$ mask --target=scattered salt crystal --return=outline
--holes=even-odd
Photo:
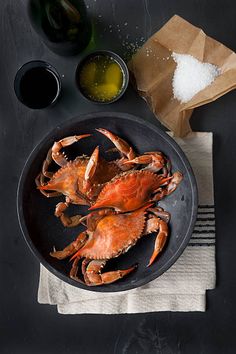
[[[182,103],[186,103],[187,102],[200,91],[212,84],[215,79],[220,73],[219,67],[209,63],[205,63],[201,62],[192,56],[190,55],[173,53],[172,56],[174,60],[177,64],[174,74],[172,84],[174,97]]]
[[[135,38],[134,41],[125,40],[125,38],[122,42],[122,46],[123,46],[125,50],[123,54],[124,57],[127,61],[130,60],[131,56],[140,48],[145,41],[144,37],[137,37],[139,38]],[[126,38],[128,39],[130,36],[131,35],[127,35]]]

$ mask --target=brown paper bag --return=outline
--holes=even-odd
[[[135,85],[139,93],[148,103],[153,112],[161,122],[177,136],[184,136],[191,131],[189,120],[194,108],[205,104],[215,100],[236,87],[236,54],[231,50],[215,40],[209,37],[199,28],[192,25],[180,17],[175,15],[156,33],[144,44],[132,58],[128,65]],[[215,65],[219,68],[221,72],[214,82],[203,90],[196,94],[191,100],[186,103],[181,103],[173,97],[172,84],[172,80],[176,65],[171,55],[173,51],[179,54],[189,54],[201,61],[210,63]]]

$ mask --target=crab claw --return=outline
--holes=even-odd
[[[152,265],[156,258],[162,250],[165,245],[168,235],[168,227],[166,222],[160,219],[158,220],[159,226],[159,231],[156,237],[155,243],[154,250],[150,259],[148,266]]]
[[[168,195],[175,191],[178,186],[182,180],[183,178],[183,174],[181,172],[177,171],[178,172],[173,173],[171,181],[168,185],[166,189],[166,195]]]
[[[64,250],[50,252],[50,256],[51,256],[60,260],[64,259],[72,255],[76,252],[85,244],[87,237],[87,235],[85,231],[82,231],[77,237],[75,241],[74,241],[63,249]]]
[[[121,279],[126,276],[137,268],[137,264],[134,265],[127,269],[121,270],[112,271],[101,273],[101,271],[104,266],[106,262],[105,260],[92,260],[88,265],[85,272],[84,277],[85,281],[88,286],[96,286],[104,284],[109,284]]]
[[[60,140],[54,143],[52,147],[52,159],[60,166],[64,166],[68,161],[66,157],[60,150],[64,147],[70,146],[71,145],[76,142],[84,138],[91,136],[91,134],[84,134],[82,135],[76,135],[67,137]]]
[[[102,128],[95,129],[105,136],[110,140],[111,140],[120,153],[122,157],[128,158],[129,160],[134,159],[136,154],[135,153],[133,149],[126,141],[122,139],[118,136],[107,130],[103,128]]]
[[[97,146],[94,150],[91,156],[87,165],[84,177],[83,186],[84,190],[87,192],[91,187],[91,180],[95,173],[98,165],[99,153],[99,146]]]

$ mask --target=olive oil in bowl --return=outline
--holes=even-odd
[[[128,85],[128,69],[122,59],[114,53],[107,51],[100,51],[91,54],[86,58],[82,62],[78,67],[76,75],[77,84],[82,94],[91,101],[98,103],[110,103],[115,101],[122,96]]]

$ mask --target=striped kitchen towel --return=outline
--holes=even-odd
[[[62,314],[80,314],[84,313],[105,314],[132,313],[139,313],[159,311],[206,311],[206,290],[215,288],[215,222],[213,188],[212,159],[212,133],[202,133],[198,132],[189,134],[185,139],[175,138],[187,156],[191,164],[195,174],[198,186],[199,196],[199,203],[197,220],[193,234],[188,245],[183,253],[177,261],[170,269],[157,279],[139,288],[119,293],[101,293],[88,291],[74,287],[62,281],[49,272],[41,265],[40,268],[40,277],[38,293],[38,302],[42,304],[48,304],[57,305],[58,312]]]

